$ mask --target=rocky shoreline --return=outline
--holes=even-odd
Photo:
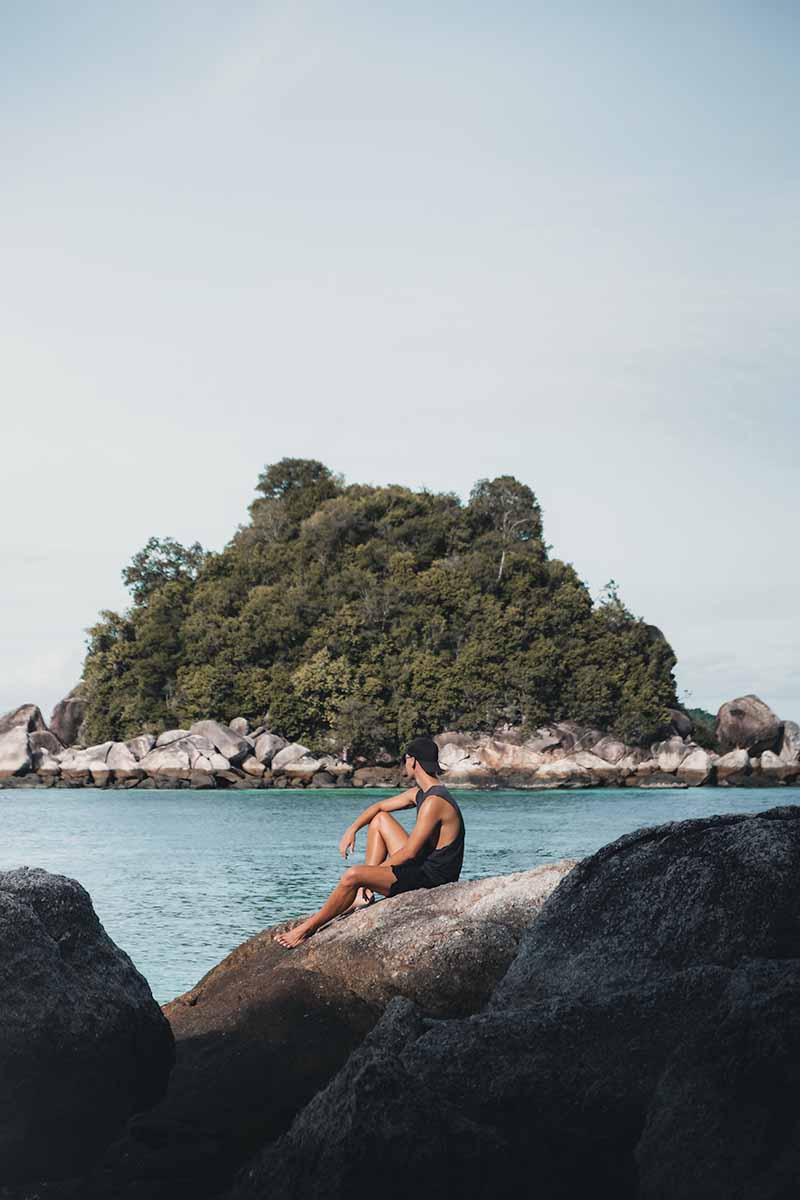
[[[708,786],[800,786],[800,728],[795,722],[779,719],[761,699],[750,694],[722,705],[715,724],[718,752],[694,742],[691,719],[676,709],[662,738],[645,746],[629,746],[604,731],[568,721],[550,723],[528,735],[510,727],[489,733],[446,731],[436,737],[448,785],[459,788],[537,790],[608,787],[673,788]],[[97,745],[65,744],[67,738],[80,735],[74,698],[59,704],[48,727],[38,707],[28,703],[0,718],[0,787],[249,789],[258,788],[396,788],[405,784],[398,762],[385,752],[373,763],[360,759],[353,763],[330,754],[320,754],[261,725],[252,727],[245,718],[235,718],[228,726],[213,720],[196,721],[188,728],[143,733],[127,742],[108,741]]]
[[[0,1142],[0,1198],[7,1200],[345,1200],[379,1186],[385,1196],[457,1194],[464,1200],[614,1196],[616,1200],[788,1200],[800,1179],[800,982],[797,872],[800,868],[800,806],[672,823],[629,833],[586,859],[402,895],[340,917],[292,952],[273,941],[274,926],[243,943],[186,993],[160,1010],[127,956],[108,940],[80,884],[42,871],[0,872],[0,951],[14,962],[15,987],[0,990],[0,1102],[6,1117]]]

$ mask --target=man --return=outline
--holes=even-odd
[[[340,882],[320,909],[290,930],[275,934],[274,939],[288,948],[296,946],[333,918],[351,909],[372,902],[374,891],[388,897],[419,888],[428,888],[459,879],[463,859],[465,830],[460,808],[446,787],[437,782],[441,771],[436,743],[430,737],[418,737],[410,743],[403,757],[403,773],[415,783],[402,793],[369,806],[345,832],[338,847],[344,858],[354,849],[357,830],[369,825],[365,864],[347,868]],[[417,805],[416,823],[410,835],[390,813]]]

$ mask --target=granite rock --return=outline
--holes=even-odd
[[[84,889],[73,880],[39,870],[22,868],[0,873],[0,959],[14,969],[0,990],[0,1178],[5,1183],[32,1178],[39,1180],[71,1175],[106,1146],[132,1113],[156,1103],[164,1091],[173,1059],[172,1034],[144,978],[105,932]]]

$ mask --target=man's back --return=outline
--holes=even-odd
[[[417,856],[416,861],[424,867],[425,873],[434,884],[458,880],[463,862],[465,831],[463,816],[455,799],[444,785],[436,784],[425,790],[419,788],[415,799],[418,819],[423,804],[433,807],[433,814],[437,820],[436,828],[427,845],[425,853]]]

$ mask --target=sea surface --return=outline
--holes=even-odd
[[[188,989],[235,946],[270,924],[317,909],[346,866],[337,848],[344,830],[364,808],[390,793],[373,790],[142,791],[78,789],[6,790],[0,790],[0,870],[31,865],[76,878],[86,888],[109,935],[129,954],[161,1004]],[[793,803],[797,789],[708,789],[665,790],[609,789],[533,792],[457,792],[467,828],[463,880],[517,871],[566,857],[582,858],[625,833],[646,826],[718,813],[748,813]],[[354,861],[363,861],[366,833],[359,831]],[[414,810],[394,814],[409,829],[414,822]]]

